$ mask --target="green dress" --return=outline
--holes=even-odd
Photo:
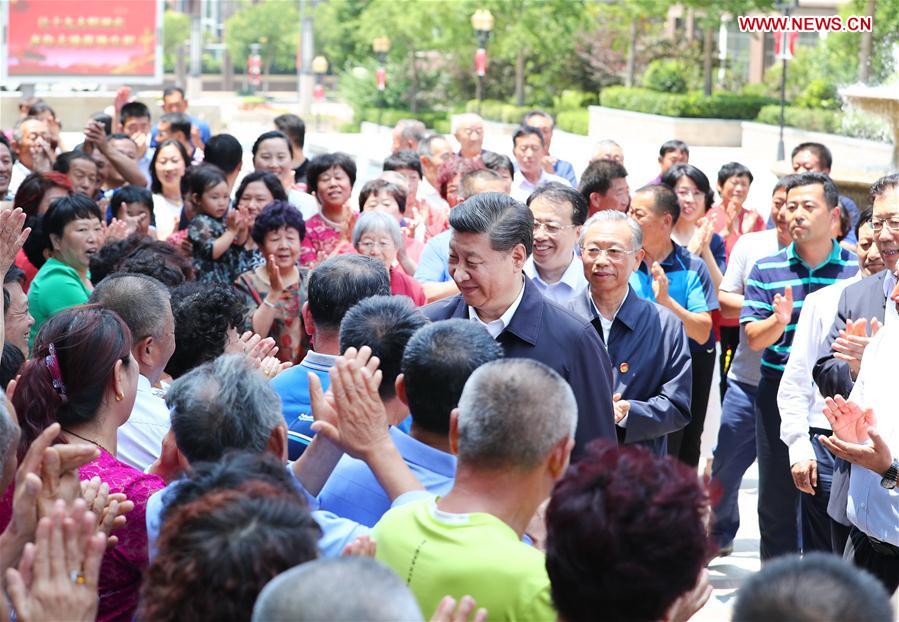
[[[33,346],[34,340],[40,328],[46,320],[61,310],[86,303],[90,295],[90,291],[74,268],[51,257],[44,264],[37,273],[30,286],[28,292],[30,311],[35,321],[31,329],[29,340],[29,349]]]

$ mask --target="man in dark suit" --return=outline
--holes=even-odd
[[[899,259],[899,173],[880,178],[871,188],[870,195],[873,205],[873,213],[870,226],[874,228],[874,241],[877,246],[886,269],[863,279],[845,289],[840,297],[837,314],[828,339],[831,351],[816,362],[813,371],[814,380],[824,397],[832,397],[837,394],[847,397],[853,388],[865,347],[870,340],[870,331],[860,322],[864,319],[869,327],[875,320],[882,326],[887,314],[897,319],[896,308],[887,308],[888,296],[896,286],[897,259]],[[852,324],[847,331],[848,322]]]
[[[612,377],[609,356],[592,325],[544,298],[538,289],[523,273],[524,264],[533,248],[533,215],[525,205],[501,193],[483,193],[472,197],[450,211],[451,238],[448,270],[461,291],[460,295],[433,303],[424,308],[424,313],[433,321],[452,318],[464,318],[481,323],[503,347],[506,358],[529,358],[542,362],[557,371],[572,387],[578,406],[578,420],[574,456],[580,455],[588,443],[598,437],[616,439],[611,391]]]

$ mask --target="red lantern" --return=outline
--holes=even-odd
[[[482,48],[478,48],[475,54],[475,66],[477,75],[481,77],[485,76],[486,72],[487,64],[487,53],[486,49]]]
[[[381,91],[385,90],[387,82],[387,76],[386,71],[384,67],[378,67],[376,74],[376,81],[378,90]]]
[[[323,85],[317,83],[314,88],[313,94],[314,98],[317,102],[321,102],[324,100],[325,92]]]
[[[774,40],[775,58],[779,60],[789,60],[793,59],[795,52],[795,47],[799,32],[773,32]]]
[[[261,75],[261,57],[257,54],[251,54],[248,59],[247,66],[247,72],[249,76],[249,80],[252,85],[257,86],[261,83],[260,77]]]

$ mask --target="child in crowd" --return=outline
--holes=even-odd
[[[128,236],[136,233],[143,237],[149,236],[156,239],[156,230],[152,223],[153,199],[149,189],[129,184],[115,191],[110,202],[110,210],[112,217],[126,223]]]

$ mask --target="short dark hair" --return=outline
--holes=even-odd
[[[458,193],[464,200],[473,196],[481,191],[478,185],[491,182],[503,182],[503,177],[497,171],[486,168],[477,168],[463,174],[460,180]]]
[[[178,151],[184,161],[185,173],[181,180],[181,191],[184,195],[187,172],[190,170],[192,161],[190,156],[181,142],[173,138],[169,138],[158,144],[150,161],[149,170],[151,178],[151,191],[157,194],[162,192],[162,185],[156,173],[156,163],[161,152],[165,147],[174,146]]]
[[[115,218],[119,209],[124,203],[139,203],[147,207],[151,216],[153,213],[153,200],[151,192],[145,187],[128,184],[118,189],[114,192],[110,201],[110,211]]]
[[[864,620],[872,622],[887,622],[893,619],[890,596],[880,582],[867,572],[836,556],[819,552],[811,552],[802,556],[792,555],[767,562],[760,571],[749,577],[738,592],[731,619],[735,622],[767,622],[773,620],[790,620],[796,622],[816,622],[820,620]]]
[[[108,276],[99,283],[90,295],[89,302],[97,304],[118,314],[130,329],[134,343],[149,336],[160,338],[165,326],[166,312],[171,310],[171,300],[169,291],[162,283],[151,277],[141,274],[118,273]]]
[[[882,177],[875,182],[871,187],[869,193],[869,197],[872,204],[875,200],[891,190],[899,189],[899,173],[893,173],[893,174]]]
[[[791,182],[793,177],[796,176],[793,174],[789,174],[781,177],[776,182],[772,191],[772,196],[779,190],[785,190]]]
[[[229,328],[239,330],[244,324],[245,306],[243,300],[230,284],[189,282],[176,288],[172,293],[172,304],[175,321],[175,350],[165,369],[174,379],[205,362],[215,359],[223,353],[227,342]]]
[[[349,178],[351,186],[355,184],[356,176],[356,165],[353,159],[345,153],[339,152],[321,154],[317,156],[310,161],[307,171],[307,179],[308,191],[312,193],[316,192],[318,179],[323,174],[334,166],[341,168],[346,173]]]
[[[287,145],[291,158],[293,155],[293,147],[290,140],[287,135],[280,131],[272,130],[263,133],[258,136],[253,145],[251,151],[253,157],[254,159],[262,142],[272,139],[279,139],[284,140]]]
[[[812,185],[821,185],[823,189],[826,205],[831,210],[840,206],[839,195],[838,189],[829,176],[823,173],[813,172],[806,172],[793,175],[786,185],[787,195],[794,188]]]
[[[689,149],[687,144],[681,140],[673,139],[667,141],[662,144],[659,150],[659,157],[664,157],[667,153],[675,151],[681,151],[689,155]]]
[[[49,239],[50,235],[62,236],[65,226],[72,221],[79,219],[95,218],[102,223],[102,213],[96,203],[88,197],[77,193],[65,197],[61,197],[52,201],[48,210],[42,219],[42,229],[47,238],[47,244],[50,244]]]
[[[511,159],[506,155],[490,151],[484,151],[481,156],[481,160],[487,169],[498,172],[503,170],[507,171],[511,177],[514,177],[515,171],[514,165]]]
[[[657,215],[662,216],[666,214],[671,214],[672,218],[672,227],[675,225],[680,215],[680,209],[677,196],[669,186],[662,184],[650,184],[642,187],[635,192],[634,196],[642,193],[651,194],[653,198],[653,210]]]
[[[609,190],[612,180],[627,177],[628,173],[624,166],[617,162],[609,160],[598,160],[589,164],[582,174],[580,180],[578,190],[589,203],[591,193],[597,192],[601,195],[605,195]]]
[[[858,239],[860,232],[862,226],[868,225],[873,216],[873,207],[868,207],[861,212],[859,216],[858,220],[854,228],[855,237]]]
[[[405,169],[410,169],[415,171],[421,180],[423,176],[421,163],[418,155],[414,151],[406,149],[398,151],[391,154],[383,161],[383,171],[395,171]]]
[[[16,154],[13,150],[11,144],[8,139],[4,134],[0,133],[0,143],[6,147],[9,152],[12,162],[15,163],[17,159]]]
[[[136,146],[136,141],[127,134],[123,132],[112,132],[107,138],[108,141],[117,140],[127,140]]]
[[[25,273],[15,265],[11,265],[3,277],[3,315],[4,320],[8,314],[11,300],[8,292],[5,287],[7,284],[16,283],[20,284],[24,290],[25,282]]]
[[[833,159],[831,151],[823,144],[815,142],[803,142],[796,146],[792,151],[790,157],[791,161],[799,153],[803,151],[808,151],[815,155],[815,156],[823,166],[829,170],[832,166]]]
[[[449,223],[453,230],[462,233],[473,233],[488,234],[492,250],[504,252],[510,251],[518,244],[524,245],[527,256],[531,255],[533,244],[533,214],[527,206],[507,195],[495,192],[486,192],[470,197],[450,211]]]
[[[328,258],[314,269],[310,275],[307,300],[310,312],[316,327],[336,332],[348,310],[364,298],[377,295],[390,295],[391,291],[388,273],[382,262],[367,256],[347,254]]]
[[[572,222],[576,227],[582,225],[586,222],[589,206],[587,201],[581,193],[568,186],[558,182],[551,182],[541,185],[531,193],[526,203],[529,208],[534,200],[539,199],[545,200],[557,205],[566,204],[571,208],[572,212],[571,218]]]
[[[406,190],[399,186],[386,180],[378,178],[367,182],[362,188],[359,195],[359,201],[360,211],[364,208],[364,204],[372,194],[377,195],[384,192],[394,197],[398,205],[399,212],[404,215],[406,207],[407,195]]]
[[[719,169],[717,176],[717,182],[719,186],[723,186],[726,181],[733,177],[748,177],[750,184],[753,182],[754,178],[749,168],[746,166],[738,162],[728,162]]]
[[[623,446],[601,439],[588,446],[585,456],[572,465],[555,487],[546,512],[546,568],[550,579],[552,599],[560,618],[571,622],[594,619],[598,611],[610,620],[659,621],[676,599],[694,587],[707,559],[709,543],[704,520],[710,510],[708,494],[693,470],[669,456],[656,456],[642,446]]]
[[[464,385],[474,370],[484,364],[503,356],[502,348],[483,327],[474,322],[460,319],[451,319],[432,323],[422,327],[410,338],[404,351],[400,370],[404,375],[409,408],[414,422],[427,431],[438,434],[448,434],[450,413],[458,404]]]
[[[176,85],[167,87],[163,91],[163,98],[170,96],[176,93],[180,94],[181,98],[184,99],[185,97],[185,92],[183,88],[179,86]]]
[[[527,125],[520,125],[513,135],[513,147],[517,145],[517,140],[522,137],[529,135],[533,135],[538,137],[542,146],[545,147],[545,140],[542,131],[538,128]]]
[[[282,183],[278,177],[272,173],[267,171],[254,171],[244,176],[237,188],[235,195],[235,204],[239,203],[246,189],[249,184],[258,181],[262,181],[266,186],[273,197],[273,200],[288,201],[287,194]]]
[[[302,216],[299,210],[291,204],[282,200],[276,200],[263,208],[256,217],[251,232],[251,237],[261,249],[267,233],[286,227],[295,229],[299,234],[300,240],[304,239],[306,232],[306,227]]]
[[[680,163],[673,166],[661,176],[661,183],[673,190],[681,178],[686,177],[690,179],[704,195],[705,203],[705,210],[710,209],[714,203],[714,192],[711,188],[708,177],[698,168],[694,165]]]
[[[144,118],[153,119],[150,110],[146,104],[138,101],[133,102],[129,102],[123,105],[119,114],[120,122],[123,126],[130,118]]]
[[[105,134],[108,136],[112,133],[113,128],[112,127],[113,117],[103,112],[95,112],[90,115],[90,120],[98,122],[103,125]],[[54,115],[55,118],[55,112]]]
[[[85,160],[91,162],[96,166],[96,164],[91,156],[84,152],[79,150],[72,150],[58,155],[56,161],[53,166],[53,170],[64,174],[68,173],[73,162],[77,160]]]
[[[191,122],[190,118],[187,114],[178,112],[170,112],[162,115],[159,120],[160,123],[169,123],[171,132],[180,132],[189,140],[191,136]]]
[[[19,374],[26,360],[25,355],[18,347],[7,341],[4,341],[2,349],[2,357],[0,357],[0,387],[5,391],[10,381],[16,378]],[[4,414],[3,416],[9,416]]]
[[[55,120],[57,117],[55,111],[49,104],[42,100],[38,100],[29,107],[27,112],[27,116],[36,117],[44,112],[49,112]],[[103,113],[93,113],[94,115]]]
[[[204,162],[218,166],[221,170],[227,174],[234,172],[241,163],[243,155],[243,149],[239,141],[233,136],[229,134],[223,133],[212,136],[204,145]]]
[[[191,167],[190,172],[186,174],[187,181],[186,182],[187,188],[195,207],[198,207],[199,200],[193,197],[200,198],[205,192],[222,183],[228,183],[225,174],[219,167],[211,164],[204,163],[197,166]]]
[[[195,275],[192,263],[190,259],[181,254],[170,244],[166,242],[145,237],[139,244],[124,257],[118,265],[118,269],[125,272],[147,275],[162,283],[171,290],[187,281],[192,281]]]
[[[278,130],[288,136],[289,140],[297,144],[300,148],[304,147],[306,127],[304,121],[297,115],[288,113],[277,116],[274,120],[274,124]]]
[[[354,305],[346,314],[340,325],[339,346],[341,353],[350,347],[360,348],[368,345],[372,350],[372,354],[380,359],[380,369],[383,375],[379,390],[382,399],[388,399],[395,396],[395,381],[400,372],[400,368],[406,344],[414,333],[429,321],[408,296],[379,295],[367,298]]]

